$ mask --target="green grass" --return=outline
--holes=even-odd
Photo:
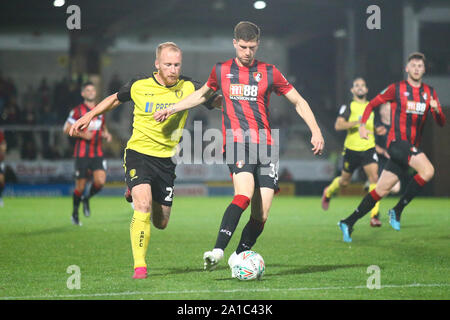
[[[230,277],[230,271],[225,260],[214,272],[203,272],[202,252],[212,249],[224,210],[230,201],[230,197],[202,198],[176,197],[167,230],[158,230],[153,227],[148,253],[149,277],[144,280],[132,280],[132,259],[129,235],[129,225],[132,212],[130,206],[120,197],[97,197],[91,200],[92,217],[81,216],[82,228],[70,224],[71,198],[62,198],[5,198],[5,208],[0,208],[0,299],[230,299],[450,299],[449,198],[416,198],[405,210],[402,220],[402,231],[396,232],[389,226],[386,212],[398,199],[389,198],[382,201],[381,207],[383,227],[370,228],[368,215],[356,224],[352,244],[345,244],[336,222],[350,214],[362,198],[355,197],[333,199],[329,211],[322,212],[319,197],[277,197],[274,202],[264,232],[253,249],[265,257],[266,273],[262,281],[239,281]],[[366,270],[372,264],[380,267],[381,289],[369,290],[366,286],[369,275]],[[70,265],[78,265],[81,271],[81,289],[68,289],[66,283],[70,275],[66,271]],[[248,219],[246,211],[226,252],[226,259],[235,249],[242,229]]]

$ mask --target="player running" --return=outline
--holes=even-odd
[[[73,156],[75,159],[75,187],[73,195],[73,200],[72,223],[81,227],[82,224],[79,219],[79,203],[83,202],[83,214],[87,217],[91,215],[89,203],[89,199],[99,192],[104,186],[106,179],[106,161],[103,157],[102,143],[102,139],[106,139],[107,143],[111,141],[111,136],[107,129],[103,115],[97,115],[85,131],[76,131],[73,136],[77,138],[75,144]],[[96,94],[96,88],[92,82],[88,82],[82,85],[81,94],[84,100],[81,104],[72,109],[66,121],[63,129],[65,134],[69,134],[74,123],[95,107]],[[85,190],[87,182],[91,175],[93,179],[90,189],[85,196]]]
[[[124,157],[125,179],[133,200],[134,211],[130,227],[130,234],[134,264],[134,279],[147,278],[147,265],[145,260],[150,236],[150,220],[157,229],[165,229],[169,221],[173,199],[173,192],[175,176],[175,164],[171,158],[174,154],[187,118],[188,112],[183,112],[178,114],[165,123],[159,123],[154,120],[153,113],[158,110],[165,109],[188,96],[196,90],[196,83],[189,78],[180,75],[182,63],[182,51],[174,42],[167,42],[159,45],[156,50],[155,66],[157,70],[150,76],[143,76],[132,79],[117,92],[106,98],[93,109],[76,122],[69,133],[74,134],[86,128],[94,117],[109,111],[124,102],[132,100],[134,104],[133,132],[126,146]],[[212,93],[204,102],[210,109],[221,104],[221,97]]]
[[[360,138],[358,130],[361,118],[368,103],[367,98],[368,89],[365,80],[361,77],[354,79],[352,88],[350,90],[353,95],[353,100],[348,107],[344,105],[341,106],[335,125],[336,131],[347,130],[347,134],[344,143],[344,149],[343,153],[344,159],[344,164],[340,176],[334,178],[331,184],[324,188],[322,199],[322,206],[323,210],[328,210],[329,204],[332,197],[338,192],[340,188],[345,188],[350,184],[353,172],[358,168],[362,167],[366,174],[369,182],[369,192],[375,189],[378,178],[378,159],[375,147],[374,124],[374,115],[372,112],[367,122],[367,128],[370,133],[368,139],[364,139]],[[379,219],[379,204],[378,202],[372,210],[370,224],[373,227],[381,227],[381,222]]]
[[[419,147],[425,122],[429,111],[437,123],[442,127],[445,123],[445,118],[435,90],[430,86],[422,82],[422,78],[425,71],[425,57],[422,53],[416,52],[410,55],[405,69],[408,75],[406,80],[392,84],[370,101],[364,112],[359,130],[361,138],[368,139],[368,130],[365,125],[373,109],[381,104],[389,101],[391,105],[391,127],[388,134],[387,147],[390,158],[386,164],[377,183],[376,188],[367,194],[353,213],[348,217],[338,223],[343,235],[343,241],[352,242],[351,234],[355,223],[374,207],[377,202],[389,193],[391,189],[399,180],[399,176],[411,167],[417,171],[406,188],[405,192],[394,208],[389,210],[389,222],[393,229],[399,231],[401,214],[406,205],[421,191],[426,183],[431,180],[434,175],[434,168],[429,159]]]
[[[222,110],[222,123],[225,160],[230,170],[234,187],[234,198],[225,211],[213,251],[204,252],[204,268],[212,271],[223,258],[225,250],[239,222],[241,216],[251,202],[251,213],[249,221],[244,228],[237,248],[228,261],[230,267],[232,267],[234,257],[241,252],[252,248],[263,230],[275,192],[278,190],[278,160],[271,157],[277,152],[268,119],[270,94],[274,92],[278,95],[284,95],[295,107],[297,112],[305,121],[312,133],[311,141],[315,155],[321,154],[324,146],[324,139],[308,104],[285,78],[275,66],[255,59],[260,39],[260,28],[251,22],[244,21],[236,24],[233,43],[237,57],[215,65],[206,84],[186,99],[165,110],[155,113],[155,118],[159,121],[169,120],[183,112],[206,101],[211,94],[221,89],[224,99]],[[261,159],[259,150],[266,148],[269,160]]]

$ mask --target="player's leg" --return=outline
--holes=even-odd
[[[82,200],[82,196],[84,192],[87,181],[87,178],[82,177],[84,178],[77,178],[75,181],[75,186],[73,194],[73,203],[72,218],[72,222],[73,224],[81,226],[81,222],[79,220],[79,206]]]
[[[256,189],[251,202],[251,215],[249,220],[243,230],[240,241],[236,250],[236,255],[244,251],[249,250],[253,247],[257,239],[263,231],[265,223],[266,223],[274,195],[274,190],[270,188],[258,188]]]
[[[101,191],[106,181],[106,161],[102,158],[95,158],[90,160],[89,168],[92,172],[92,183],[88,191],[87,195],[82,198],[83,206],[83,212],[86,217],[89,217],[91,213],[90,210],[89,200],[96,194]]]
[[[341,188],[345,188],[346,187],[350,184],[352,175],[352,172],[348,172],[342,169],[341,174],[341,175],[334,178],[330,185],[327,186],[324,190],[322,196],[322,206],[323,210],[328,210],[330,199],[338,193]]]
[[[97,170],[93,171],[93,181],[92,186],[89,193],[89,198],[90,198],[100,192],[104,186],[106,181],[106,171],[102,169]]]
[[[162,230],[166,228],[169,222],[171,211],[171,207],[169,206],[160,204],[158,201],[154,200],[152,202],[152,210],[151,221],[155,227]]]
[[[256,187],[254,194],[251,200],[251,214],[249,220],[243,229],[239,243],[235,252],[231,254],[228,260],[228,264],[232,272],[232,277],[234,277],[233,269],[236,257],[242,252],[252,249],[258,238],[262,233],[267,219],[274,195],[274,189],[268,188],[262,188]]]
[[[205,269],[209,270],[213,270],[219,261],[223,259],[223,253],[229,242],[239,222],[241,215],[249,205],[255,189],[253,173],[247,172],[241,172],[233,174],[234,196],[232,201],[228,206],[224,213],[219,230],[215,245],[213,250],[205,252],[203,258],[205,262],[204,265]]]
[[[134,209],[132,219],[130,225],[130,235],[134,264],[134,273],[133,278],[147,278],[147,272],[146,255],[151,233],[151,223],[150,219],[153,199],[152,191],[153,187],[153,179],[155,178],[156,172],[152,165],[152,161],[157,161],[153,158],[130,149],[126,149],[124,156],[125,179],[127,186],[131,191]]]
[[[160,171],[158,177],[153,180],[152,185],[152,210],[151,221],[155,227],[162,230],[166,228],[169,222],[173,200],[174,181],[175,173],[170,171],[164,172]]]
[[[387,195],[392,187],[398,182],[398,175],[395,173],[384,169],[377,183],[376,188],[367,194],[360,203],[355,211],[349,216],[345,219],[341,220],[338,224],[343,233],[345,242],[352,242],[351,235],[355,223],[369,212],[381,198]]]
[[[252,248],[263,231],[275,193],[279,191],[278,180],[278,173],[279,163],[277,159],[272,159],[266,164],[259,164],[256,168],[254,176],[255,182],[255,190],[251,202],[251,213],[250,218],[242,232],[240,240],[236,250],[230,257],[228,263],[231,269],[235,263],[233,261],[236,256],[242,252]]]
[[[435,171],[433,165],[424,153],[420,153],[411,156],[409,163],[409,165],[417,171],[417,174],[413,177],[408,185],[405,190],[405,192],[396,205],[392,210],[395,212],[395,219],[399,222],[404,209],[412,200],[422,190],[426,183],[432,179],[434,175]]]
[[[146,255],[151,233],[150,222],[150,209],[152,206],[151,185],[146,183],[144,184],[140,184],[133,186],[131,190],[133,199],[134,209],[135,207],[130,227],[130,234],[133,258],[134,260],[134,268],[135,272],[133,278],[147,278],[147,272]]]
[[[373,191],[376,187],[378,179],[378,166],[377,162],[373,162],[369,164],[368,164],[363,167],[364,172],[365,172],[369,182],[369,187],[368,191],[369,193]],[[373,227],[379,227],[381,226],[381,222],[379,219],[379,202],[377,202],[371,211],[371,218],[370,225]]]
[[[344,149],[343,156],[343,167],[340,176],[336,177],[324,190],[322,196],[322,208],[327,211],[331,198],[336,194],[337,194],[340,188],[345,188],[350,184],[352,175],[355,169],[360,166],[360,153],[349,149]]]

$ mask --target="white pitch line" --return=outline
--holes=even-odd
[[[180,294],[223,293],[250,292],[272,292],[295,291],[310,291],[333,290],[360,289],[368,289],[367,286],[344,286],[342,287],[320,287],[312,288],[314,287],[296,288],[265,288],[245,289],[211,290],[193,290],[171,291],[133,291],[105,293],[79,294],[55,295],[27,296],[5,297],[0,297],[0,300],[34,299],[48,299],[71,298],[96,297],[104,297],[142,295],[155,295]],[[384,285],[379,289],[392,288],[441,287],[446,287],[450,286],[450,283],[438,284],[428,284],[412,283],[414,284],[396,285]]]

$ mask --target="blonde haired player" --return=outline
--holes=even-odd
[[[173,199],[173,191],[175,176],[175,164],[171,158],[174,154],[187,118],[187,111],[170,118],[167,122],[161,123],[154,120],[153,115],[156,111],[165,109],[188,96],[196,90],[197,83],[189,78],[181,76],[182,51],[174,42],[167,42],[159,45],[156,50],[155,66],[157,71],[148,76],[143,76],[132,79],[117,92],[104,99],[100,104],[77,121],[71,128],[70,135],[77,131],[84,130],[95,116],[102,114],[113,109],[123,102],[132,100],[134,104],[133,132],[126,146],[124,158],[125,178],[127,185],[130,190],[134,208],[134,212],[130,227],[130,234],[134,264],[134,279],[147,278],[147,269],[146,256],[150,235],[150,220],[157,229],[165,229],[169,221]],[[210,95],[204,104],[210,109],[221,106],[221,97],[217,95]]]

